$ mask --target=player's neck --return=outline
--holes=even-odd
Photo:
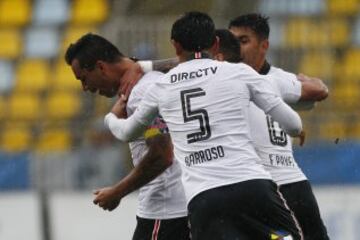
[[[123,83],[121,78],[133,65],[134,63],[135,65],[134,61],[128,58],[124,58],[119,62],[115,63],[113,67],[114,67],[114,71],[116,72],[117,76],[121,77],[118,80],[119,84],[120,87]]]
[[[203,59],[207,58],[209,59],[213,58],[213,57],[209,51],[203,51],[199,52],[183,52],[182,54],[178,55],[179,59],[180,62],[184,62],[196,59]]]

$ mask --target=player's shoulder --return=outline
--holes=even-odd
[[[139,98],[141,98],[150,87],[151,86],[157,82],[162,78],[164,74],[160,72],[156,71],[152,71],[145,73],[139,81],[133,88],[131,92],[129,97],[129,101],[133,98],[141,97]]]

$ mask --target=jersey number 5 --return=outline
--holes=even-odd
[[[185,123],[191,121],[198,120],[200,124],[200,131],[188,134],[187,139],[188,143],[193,143],[198,141],[202,141],[211,138],[211,131],[210,127],[208,114],[205,109],[201,109],[191,110],[191,103],[190,99],[200,97],[206,95],[205,91],[199,87],[194,89],[184,90],[180,92],[183,115],[184,121]]]
[[[270,140],[273,145],[280,146],[286,146],[287,144],[287,136],[283,129],[282,129],[278,123],[274,121],[271,117],[267,115],[266,117],[268,128]]]

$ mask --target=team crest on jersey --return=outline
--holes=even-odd
[[[167,126],[161,115],[160,115],[153,120],[153,121],[148,127],[144,134],[145,139],[147,139],[151,137],[153,137],[160,134],[168,133],[169,131]]]

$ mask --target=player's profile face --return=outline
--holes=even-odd
[[[261,43],[257,37],[254,31],[247,27],[231,27],[229,30],[232,32],[239,41],[240,45],[241,53],[240,53],[242,58],[245,63],[256,69],[257,66],[263,57],[264,57]]]
[[[76,78],[81,81],[82,86],[84,91],[89,91],[93,93],[97,93],[102,96],[111,97],[115,96],[117,92],[116,91],[113,85],[114,85],[112,81],[108,78],[106,73],[100,69],[98,65],[96,65],[94,69],[90,70],[86,69],[80,67],[79,61],[76,59],[74,59],[71,65],[72,70]]]

